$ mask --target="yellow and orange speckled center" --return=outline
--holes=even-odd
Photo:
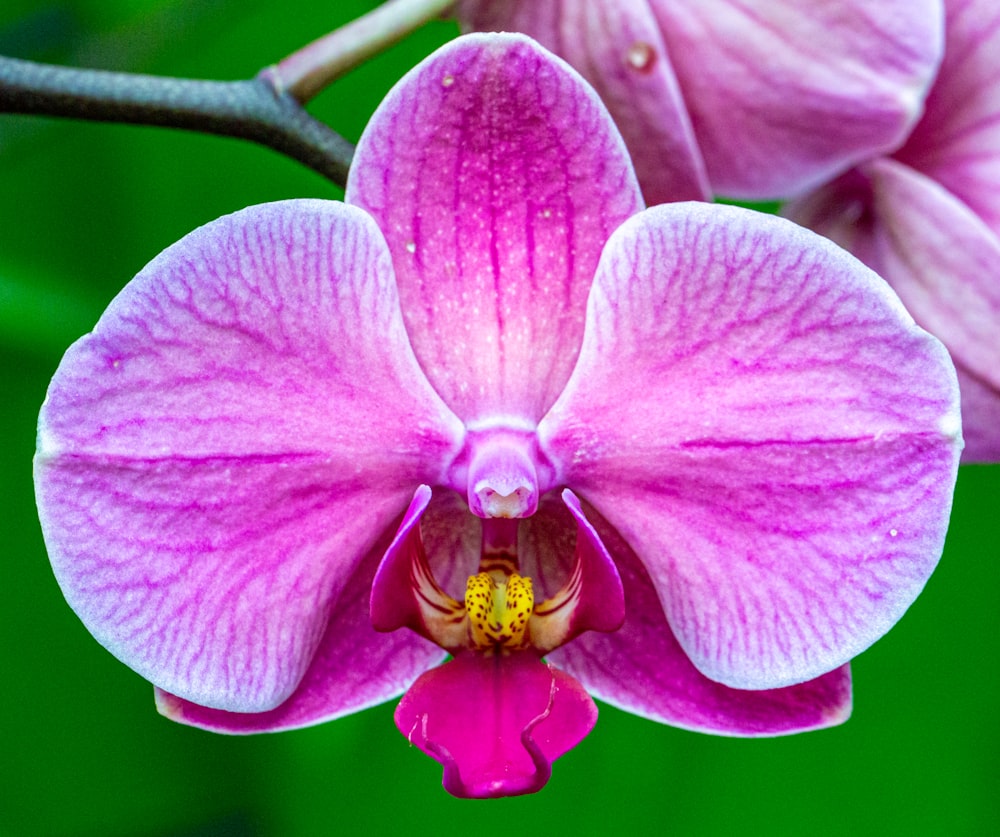
[[[469,577],[465,597],[465,605],[468,616],[470,639],[479,650],[502,648],[512,650],[522,648],[530,642],[526,631],[534,606],[534,598],[531,579],[515,573],[482,572]]]

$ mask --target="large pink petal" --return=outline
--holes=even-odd
[[[917,322],[940,338],[949,350],[960,374],[963,426],[966,439],[963,461],[997,461],[1000,444],[1000,341],[997,336],[1000,319],[1000,280],[995,267],[1000,263],[1000,239],[967,205],[931,178],[892,159],[882,159],[857,169],[785,208],[791,218],[823,234],[863,259],[892,285]]]
[[[561,478],[591,503],[626,538],[649,570],[677,639],[702,673],[734,688],[774,688],[809,680],[842,664],[887,631],[921,590],[941,553],[960,446],[956,375],[942,345],[917,327],[882,280],[834,244],[786,221],[730,207],[680,203],[655,207],[623,225],[609,243],[595,278],[581,358],[564,395],[539,427],[542,444],[562,470]]]
[[[649,0],[663,33],[715,193],[746,199],[784,198],[808,190],[859,161],[898,146],[919,115],[922,99],[942,54],[942,0],[828,0],[804,3],[799,0],[698,0]]]
[[[847,664],[809,682],[783,688],[751,691],[733,689],[704,677],[693,665],[678,644],[666,620],[655,589],[640,561],[619,536],[588,509],[605,543],[614,553],[625,589],[627,616],[623,627],[611,634],[588,633],[549,655],[549,660],[575,677],[595,697],[637,715],[686,729],[722,735],[763,736],[786,734],[829,726],[846,721],[851,709],[851,677]]]
[[[575,746],[590,732],[597,718],[597,707],[578,683],[566,674],[542,663],[530,651],[504,655],[463,654],[448,663],[421,676],[402,699],[394,715],[398,727],[411,743],[444,765],[443,787],[455,796],[480,798],[517,795],[539,791],[551,774],[551,762]]]
[[[157,705],[161,713],[175,721],[219,732],[238,734],[279,731],[312,725],[333,719],[385,701],[402,694],[422,672],[442,661],[446,655],[443,650],[408,631],[399,631],[389,634],[375,632],[371,625],[369,602],[373,574],[389,542],[390,528],[355,570],[340,596],[319,646],[299,686],[280,706],[266,712],[240,713],[208,708],[185,701],[160,689],[156,690]]]
[[[163,689],[199,704],[234,711],[264,711],[281,704],[299,684],[326,629],[333,602],[360,558],[403,510],[415,484],[439,479],[462,432],[422,375],[407,343],[384,241],[371,219],[355,208],[331,202],[295,201],[247,209],[198,229],[160,255],[117,297],[96,327],[68,351],[51,384],[40,418],[36,486],[42,524],[54,570],[70,605],[108,650]]]
[[[996,233],[1000,233],[1000,7],[992,0],[946,0],[945,53],[941,68],[927,99],[925,113],[904,146],[894,156],[940,183],[974,210]]]
[[[601,249],[610,232],[642,206],[638,186],[622,140],[595,92],[569,67],[522,35],[471,35],[448,44],[404,78],[387,97],[370,122],[358,146],[347,189],[348,201],[371,212],[385,233],[395,265],[406,324],[419,361],[438,392],[464,421],[499,415],[535,422],[555,399],[569,376],[581,340],[586,296]]]
[[[593,85],[609,109],[628,146],[646,201],[651,204],[671,201],[708,199],[710,192],[704,165],[659,27],[647,2],[623,3],[619,0],[530,0],[462,0],[455,11],[465,29],[484,31],[517,31],[527,34],[566,60]]]

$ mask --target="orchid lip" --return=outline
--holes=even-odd
[[[581,685],[572,677],[528,653],[492,656],[465,653],[437,668],[425,672],[408,691],[394,712],[397,727],[410,743],[443,764],[443,788],[458,798],[491,798],[533,793],[541,789],[552,775],[552,761],[576,745],[591,731],[597,718],[597,707]]]
[[[522,729],[519,737],[521,746],[528,755],[534,768],[533,772],[512,776],[497,772],[492,772],[468,782],[463,776],[458,762],[446,746],[429,738],[427,728],[428,715],[421,716],[418,729],[416,724],[407,737],[413,745],[413,734],[419,734],[423,746],[444,766],[442,784],[449,793],[458,798],[493,798],[529,794],[539,791],[551,779],[552,765],[532,736],[534,729],[551,715],[556,695],[556,681],[553,676],[549,693],[548,702],[543,711],[528,721]]]

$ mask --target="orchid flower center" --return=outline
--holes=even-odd
[[[481,651],[500,649],[520,649],[527,644],[526,628],[533,610],[534,598],[531,579],[520,575],[510,566],[478,573],[469,578],[465,598],[465,606],[468,616],[470,641]]]
[[[486,517],[481,522],[481,548],[478,571],[467,579],[464,602],[446,594],[433,575],[420,535],[419,517],[430,498],[430,489],[419,491],[393,544],[388,551],[374,581],[371,605],[372,623],[377,630],[388,631],[407,626],[452,653],[471,651],[489,656],[529,650],[541,656],[563,644],[583,630],[615,630],[625,616],[620,581],[609,556],[587,528],[579,527],[575,562],[560,590],[537,603],[531,579],[521,574],[518,551],[519,519]],[[579,513],[577,500],[571,498],[573,508]]]

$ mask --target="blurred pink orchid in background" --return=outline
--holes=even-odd
[[[803,3],[796,0],[760,0],[751,4],[728,0],[458,0],[455,13],[465,31],[518,31],[529,35],[573,65],[594,86],[610,110],[627,143],[647,203],[708,199],[714,194],[742,200],[784,199],[800,194],[865,159],[898,146],[920,114],[921,103],[942,54],[942,0],[829,0]]]
[[[870,265],[891,284],[916,319],[946,344],[956,365],[960,383],[965,439],[964,462],[1000,462],[1000,6],[987,0],[946,0],[946,50],[941,69],[928,97],[925,114],[905,144],[891,155],[867,163],[785,208],[788,216],[832,238]]]
[[[589,694],[663,723],[728,735],[772,735],[837,724],[850,710],[849,660],[889,630],[921,590],[941,554],[961,443],[954,372],[942,345],[915,325],[885,282],[840,248],[791,222],[730,207],[685,202],[645,210],[625,145],[595,92],[569,67],[521,35],[477,35],[458,39],[422,62],[387,96],[360,140],[344,202],[298,200],[252,207],[199,228],[159,255],[115,299],[93,331],[67,351],[42,408],[35,476],[40,515],[54,570],[69,603],[102,645],[157,686],[159,710],[182,723],[234,733],[287,729],[328,720],[407,692],[395,713],[402,734],[444,765],[444,787],[459,797],[534,792],[546,782],[553,761],[589,733],[597,714]]]

